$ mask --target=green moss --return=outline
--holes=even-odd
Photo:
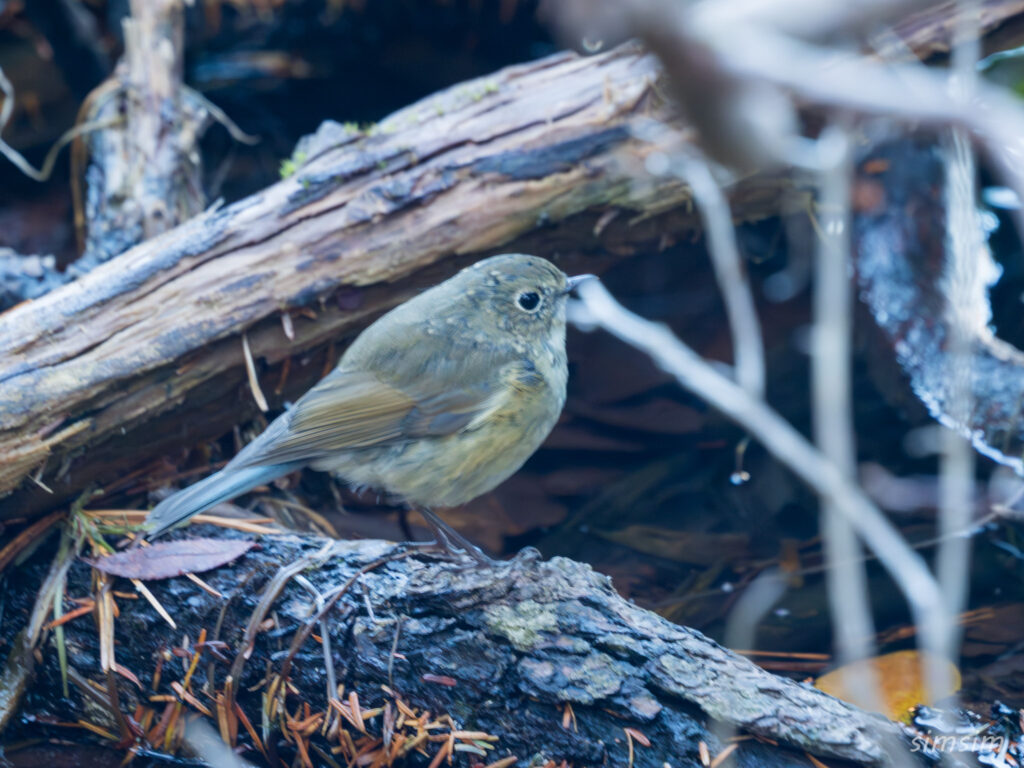
[[[281,179],[287,179],[294,175],[298,169],[306,161],[307,157],[304,152],[295,152],[291,157],[281,161],[279,169],[279,174]]]
[[[531,600],[527,600],[517,604],[513,607],[505,605],[489,607],[485,613],[485,619],[490,631],[503,636],[518,650],[527,651],[535,647],[544,633],[557,632],[558,628],[557,618],[554,611]]]

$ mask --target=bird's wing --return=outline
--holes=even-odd
[[[237,467],[307,461],[341,451],[428,436],[440,436],[460,431],[494,407],[501,398],[503,378],[498,370],[483,378],[470,377],[473,386],[425,377],[412,385],[400,386],[387,383],[370,372],[336,369],[298,401],[293,408],[270,425],[266,431],[235,458],[229,466]]]

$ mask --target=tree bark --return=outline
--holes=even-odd
[[[167,732],[153,730],[176,707],[189,717],[205,709],[257,763],[261,752],[290,764],[297,750],[315,756],[347,742],[342,729],[359,745],[401,743],[416,728],[397,724],[398,702],[434,721],[451,717],[453,731],[482,731],[498,738],[480,764],[515,755],[520,766],[567,762],[574,765],[699,766],[701,741],[713,757],[723,749],[711,720],[727,723],[762,738],[739,742],[738,765],[810,765],[803,752],[868,765],[885,764],[904,739],[900,727],[808,687],[772,675],[693,630],[676,625],[619,597],[606,577],[564,557],[541,562],[533,549],[495,569],[441,561],[380,541],[343,542],[288,535],[264,537],[256,549],[202,577],[220,598],[181,578],[147,583],[157,600],[171,611],[177,627],[172,631],[146,600],[118,597],[112,649],[118,675],[116,705],[104,672],[102,630],[86,615],[63,625],[73,696],[60,700],[61,680],[54,640],[44,641],[35,684],[29,688],[15,738],[47,734],[46,722],[86,720],[113,733],[125,726],[139,745],[179,745],[187,718],[181,716]],[[67,595],[102,601],[102,590],[131,591],[130,582],[119,580],[95,590],[93,569],[79,560],[68,571]],[[29,605],[50,558],[40,554],[8,597],[8,605]],[[445,744],[443,737],[409,753],[410,764],[427,764]],[[319,713],[330,714],[340,725],[312,728],[300,736],[296,721],[316,722]],[[345,717],[358,708],[364,712],[385,707],[365,719],[365,736]],[[261,734],[259,747],[231,706],[232,691],[241,711]],[[14,611],[2,630],[6,646],[25,618]],[[83,729],[77,742],[92,739]]]
[[[485,254],[521,248],[551,256],[564,251],[604,251],[585,268],[600,271],[601,261],[658,245],[693,223],[684,187],[670,176],[637,182],[645,158],[660,149],[631,137],[631,125],[650,116],[668,120],[670,111],[658,93],[658,68],[652,58],[629,47],[588,59],[566,54],[508,69],[492,77],[460,85],[397,113],[366,133],[337,127],[308,144],[310,154],[292,177],[235,204],[210,210],[171,231],[139,245],[72,284],[0,315],[0,493],[10,492],[36,471],[54,495],[32,486],[0,502],[0,520],[54,505],[87,486],[110,479],[169,449],[219,435],[255,409],[244,385],[243,332],[264,375],[264,389],[273,390],[285,366],[289,374],[281,395],[292,396],[314,383],[333,351],[327,345],[351,336],[383,311]],[[775,210],[776,185],[765,183],[744,186],[742,209],[750,216]]]

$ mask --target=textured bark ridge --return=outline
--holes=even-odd
[[[693,630],[677,626],[620,598],[605,577],[567,558],[541,561],[531,549],[495,570],[445,562],[380,541],[343,542],[275,535],[232,563],[203,576],[224,597],[215,597],[184,578],[148,583],[156,598],[173,612],[177,627],[173,632],[147,601],[118,598],[114,648],[119,708],[151,729],[176,706],[183,711],[166,743],[176,745],[187,718],[205,706],[214,722],[222,712],[233,711],[221,728],[259,759],[261,750],[290,762],[297,749],[314,755],[352,739],[402,741],[410,728],[395,719],[403,707],[436,718],[450,715],[457,732],[481,732],[498,737],[483,763],[515,755],[519,764],[628,765],[632,741],[633,766],[700,766],[699,744],[702,740],[714,757],[722,748],[707,715],[773,741],[742,740],[737,755],[743,765],[808,765],[804,752],[866,764],[885,763],[885,742],[900,739],[898,725],[860,711],[818,691],[772,675]],[[73,721],[87,713],[91,722],[116,733],[118,724],[107,694],[83,681],[90,678],[106,690],[99,633],[90,615],[64,625],[71,678],[81,690],[62,701],[54,642],[45,643],[36,681],[27,694],[23,712],[36,720],[20,729],[31,732],[52,717]],[[92,572],[80,561],[69,570],[68,596],[91,595]],[[261,734],[259,748],[225,699],[233,694],[242,712]],[[294,723],[328,712],[338,724],[300,731]],[[30,604],[35,588],[27,575],[9,601],[14,605]],[[430,761],[445,741],[427,741],[425,756],[411,750],[412,764]],[[348,715],[385,707],[365,720],[367,735],[357,731]],[[129,582],[114,581],[108,590],[131,590]],[[154,685],[153,672],[162,654],[160,681]],[[48,558],[40,556],[34,574],[44,572]],[[18,622],[8,621],[3,634],[16,632]]]

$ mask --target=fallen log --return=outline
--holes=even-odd
[[[868,765],[885,764],[903,738],[901,727],[808,687],[775,676],[691,629],[676,625],[619,597],[607,578],[565,557],[542,562],[532,549],[494,570],[443,561],[381,541],[342,542],[289,535],[269,537],[235,561],[203,575],[206,590],[183,578],[147,582],[154,597],[173,614],[173,631],[150,603],[132,594],[130,582],[101,577],[79,559],[68,570],[67,594],[81,605],[101,605],[105,594],[118,605],[119,617],[85,614],[62,624],[72,696],[62,700],[56,637],[52,631],[41,647],[35,683],[26,692],[21,724],[6,739],[59,735],[87,745],[104,731],[139,749],[178,747],[189,718],[206,715],[251,760],[290,764],[296,754],[335,756],[343,764],[356,752],[404,754],[411,765],[424,764],[454,746],[457,765],[483,764],[514,756],[518,765],[570,764],[651,767],[701,766],[701,742],[712,758],[729,746],[720,742],[713,721],[731,724],[759,738],[741,741],[734,755],[739,765],[811,765],[802,752]],[[7,603],[16,607],[0,632],[6,646],[25,621],[50,556],[41,554],[19,576]],[[89,725],[76,731],[49,725],[84,719]]]
[[[687,190],[675,177],[641,173],[647,158],[665,148],[632,135],[637,120],[671,120],[674,114],[664,98],[660,70],[651,56],[629,46],[586,59],[563,53],[451,88],[397,113],[366,132],[330,124],[296,153],[294,175],[228,207],[215,207],[165,234],[145,242],[72,284],[0,315],[0,497],[0,521],[51,509],[86,488],[128,474],[153,458],[222,434],[257,410],[246,386],[244,335],[252,352],[254,377],[267,383],[274,407],[310,387],[336,358],[336,348],[383,311],[480,256],[504,250],[530,251],[559,258],[566,268],[600,272],[603,263],[638,251],[658,249],[696,225]],[[806,201],[783,176],[760,175],[735,186],[732,199],[737,218],[754,219],[779,212],[780,201],[799,206]],[[911,42],[919,51],[941,50],[948,35],[950,6],[918,16]],[[983,31],[1005,42],[1019,27],[1018,2],[988,3]]]
[[[669,108],[657,93],[658,68],[652,58],[628,47],[590,60],[566,54],[504,70],[492,78],[466,83],[399,112],[366,133],[338,126],[311,144],[296,174],[231,206],[214,208],[167,233],[143,243],[70,285],[0,316],[0,493],[13,491],[32,472],[54,495],[32,486],[0,502],[0,520],[56,504],[92,483],[100,483],[172,448],[220,435],[255,409],[244,387],[243,332],[271,390],[288,369],[281,397],[295,396],[322,374],[329,344],[349,337],[383,311],[480,256],[500,250],[531,249],[550,255],[566,249],[624,253],[653,246],[693,223],[683,185],[672,179],[635,182],[646,156],[659,149],[631,137],[630,121],[640,114],[668,117]],[[768,213],[775,208],[773,184],[745,186],[743,211]]]

